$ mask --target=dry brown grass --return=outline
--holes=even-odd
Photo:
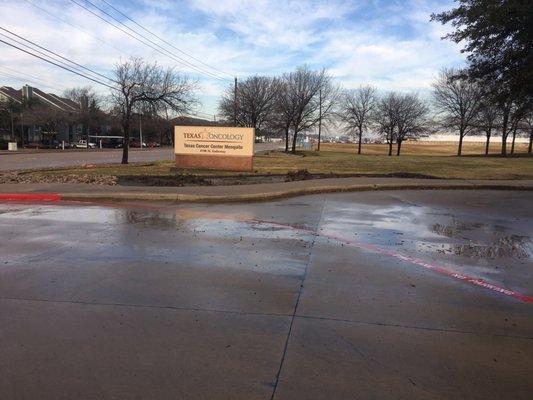
[[[452,143],[446,142],[442,143],[430,142],[406,142],[402,145],[401,152],[402,155],[428,155],[435,156],[439,155],[446,156],[453,156],[457,154],[458,143]],[[321,143],[321,151],[331,151],[357,153],[357,144]],[[485,149],[485,144],[481,143],[463,142],[462,155],[484,155]],[[362,154],[379,155],[388,155],[388,144],[364,144],[362,147]],[[489,154],[501,154],[501,143],[492,143],[489,148]],[[515,153],[519,154],[527,152],[527,144],[523,143],[515,143]],[[393,154],[396,154],[396,147],[393,145]],[[512,147],[508,143],[508,153]]]
[[[363,150],[364,154],[360,155],[355,154],[355,145],[345,144],[324,144],[320,152],[312,150],[300,152],[296,155],[289,154],[279,151],[274,151],[254,157],[254,174],[285,174],[289,171],[306,170],[313,174],[359,175],[416,174],[439,178],[476,179],[533,179],[533,158],[523,154],[521,157],[475,156],[455,157],[455,145],[407,143],[401,156],[387,156],[387,145],[364,145]],[[53,174],[109,175],[118,177],[120,182],[132,177],[168,177],[176,174],[170,170],[174,166],[172,161],[141,164],[99,166],[92,168],[75,168],[27,172],[36,178]],[[232,172],[199,170],[189,170],[184,173],[205,176],[236,175]],[[480,145],[468,143],[465,147],[465,153],[479,153]],[[524,149],[522,145],[516,149],[523,153]]]

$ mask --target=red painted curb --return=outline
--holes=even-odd
[[[56,193],[0,193],[0,201],[61,201],[61,195]]]

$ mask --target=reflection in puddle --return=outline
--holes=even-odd
[[[370,244],[397,248],[402,247],[404,251],[433,257],[437,254],[448,254],[457,258],[448,257],[447,261],[466,268],[467,259],[483,260],[484,266],[489,260],[502,258],[522,260],[531,258],[532,249],[527,222],[507,220],[483,215],[482,220],[475,214],[466,215],[451,213],[449,209],[438,212],[430,207],[390,204],[377,207],[370,204],[348,205],[331,201],[321,226],[346,237],[356,237]]]
[[[132,225],[137,224],[141,224],[148,227],[163,229],[179,229],[183,227],[184,220],[172,214],[168,215],[160,213],[154,212],[146,212],[135,210],[126,210],[123,215],[126,223]]]

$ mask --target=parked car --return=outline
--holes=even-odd
[[[48,148],[48,146],[42,143],[36,142],[31,142],[24,145],[23,144],[23,148],[32,149],[44,149]]]
[[[53,142],[52,144],[52,148],[57,149],[62,149],[63,147],[63,145],[61,141],[57,142]],[[64,143],[64,148],[67,149],[72,148],[75,146],[66,140]]]
[[[151,148],[153,148],[160,147],[160,146],[159,142],[151,141],[146,144],[146,147]]]
[[[85,140],[79,140],[78,142],[74,143],[73,147],[76,148],[87,148],[87,141]],[[89,141],[88,147],[92,149],[96,148],[97,147],[96,143],[90,142]]]
[[[130,143],[130,147],[133,148],[141,148],[140,141],[136,140],[132,140]],[[147,146],[145,142],[143,142],[142,145],[142,147],[146,148]]]

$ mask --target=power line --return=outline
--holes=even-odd
[[[95,75],[99,76],[112,82],[117,82],[112,79],[90,68],[84,66],[67,58],[62,56],[55,52],[37,44],[36,43],[21,36],[11,31],[0,26],[0,30],[7,32],[12,35],[29,43],[36,47],[54,55],[59,58],[68,62],[78,67],[90,72]],[[27,47],[30,47],[14,39],[7,37],[12,40],[16,42]],[[44,54],[38,50],[32,49],[32,50],[42,54]],[[4,37],[8,36],[2,34]],[[49,57],[49,55],[44,55]],[[61,61],[55,60],[59,62]]]
[[[136,36],[116,25],[82,4],[81,4],[76,0],[69,0],[72,2],[103,21],[143,44],[183,65],[187,66],[200,73],[219,80],[227,80],[208,71],[206,71],[174,54],[150,39],[149,38],[145,38],[140,34],[120,21],[110,14],[100,8],[90,1],[89,0],[85,0],[85,2],[90,4],[105,15],[109,17],[135,34]],[[143,37],[146,41],[142,40],[137,36]]]
[[[107,87],[111,89],[117,89],[112,86],[91,77],[65,66],[45,58],[38,55],[29,51],[19,47],[0,38],[0,42],[12,47],[18,50],[40,59],[46,62],[68,71],[75,74],[90,80],[94,82]]]
[[[87,30],[80,27],[72,23],[53,14],[44,8],[36,4],[29,0],[23,0],[25,1],[34,7],[40,10],[49,16],[80,31],[101,42],[121,53],[125,55],[130,55],[121,49],[93,34]]]
[[[51,83],[56,86],[58,87],[62,87],[66,88],[66,86],[65,85],[57,84],[41,78],[35,75],[26,73],[0,64],[0,69],[4,69],[10,71],[8,72],[26,76],[33,79],[43,81],[41,82],[47,83]]]
[[[57,59],[42,51],[33,48],[26,44],[22,42],[12,38],[0,32],[0,36],[12,41],[25,47],[20,50],[27,52],[28,49],[32,51],[37,53],[37,55],[33,53],[28,53],[35,56],[41,55],[38,57],[49,63],[51,59],[54,63],[54,64],[62,67],[68,68],[68,70],[73,72],[80,73],[85,77],[90,78],[96,82],[100,82],[100,80],[90,75],[86,75],[85,71],[80,68],[74,67],[62,61]],[[3,42],[16,48],[21,49],[18,47],[13,45],[13,43]]]
[[[39,78],[34,77],[28,78],[20,75],[27,75],[27,74],[8,72],[5,71],[3,66],[0,66],[0,73],[5,77],[16,80],[22,82],[29,82],[41,86],[56,90],[63,90],[67,88],[61,85],[51,84],[44,81]]]
[[[106,4],[115,11],[148,33],[152,35],[166,44],[170,46],[182,54],[189,57],[207,67],[233,78],[233,74],[228,73],[221,70],[208,64],[197,58],[189,54],[175,46],[171,43],[164,39],[159,36],[152,31],[146,28],[121,11],[115,7],[109,2],[105,0],[100,0]]]
[[[51,89],[67,89],[67,86],[54,86],[44,83],[42,79],[35,77],[33,79],[29,79],[14,75],[0,70],[0,77],[2,76],[7,78],[16,80],[23,83],[29,82],[38,85],[50,88]],[[197,118],[204,119],[206,118],[211,119],[214,115],[197,111],[195,113],[187,114],[183,114],[183,116],[193,118]],[[0,69],[8,67],[0,65]],[[25,74],[24,75],[32,76],[34,75]]]
[[[166,49],[162,46],[155,42],[149,38],[144,36],[110,14],[89,0],[85,0],[85,2],[90,4],[90,5],[98,10],[102,13],[126,28],[138,36],[130,36],[162,54],[170,58],[183,65],[187,66],[200,73],[216,79],[222,80],[226,79],[195,65]],[[153,46],[147,44],[143,41],[142,41],[137,37],[140,37],[145,40],[152,44]],[[98,16],[103,20],[111,25],[117,27],[113,24],[112,24],[107,20]],[[76,0],[70,0],[80,6],[81,6]],[[83,8],[89,11],[86,7],[82,6]],[[93,15],[97,15],[93,11]],[[155,45],[158,48],[154,48]]]

